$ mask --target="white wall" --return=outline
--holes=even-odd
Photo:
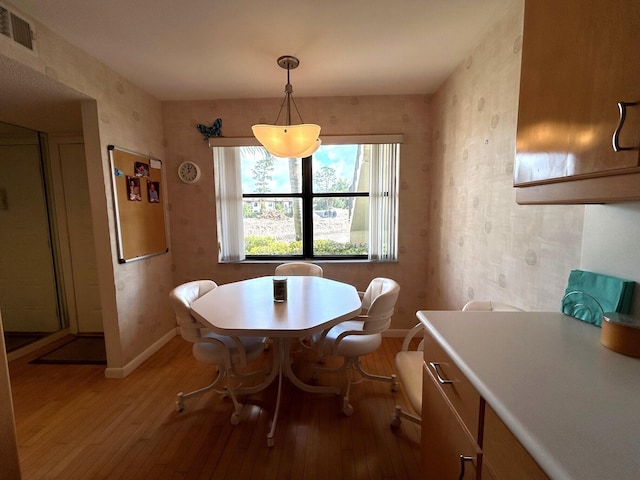
[[[622,203],[624,204],[590,205],[585,207],[581,262],[580,269],[623,278],[640,282],[640,203]],[[640,314],[640,302],[637,297],[640,293],[640,288],[636,284],[632,307],[632,312],[636,315]]]

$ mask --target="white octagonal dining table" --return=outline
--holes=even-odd
[[[293,339],[308,336],[331,327],[358,314],[361,307],[361,301],[355,286],[325,278],[313,276],[287,276],[287,301],[275,303],[273,292],[273,279],[282,277],[266,276],[220,285],[193,302],[191,306],[192,314],[219,334],[237,336],[269,336],[276,346],[272,371],[265,381],[256,387],[249,387],[240,393],[253,393],[268,387],[278,376],[278,390],[275,410],[267,438],[267,446],[273,446],[281,396],[283,375],[287,377],[297,387],[308,392],[340,394],[338,387],[308,385],[300,380],[291,369],[290,346]]]

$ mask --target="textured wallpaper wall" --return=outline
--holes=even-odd
[[[416,309],[458,309],[470,299],[495,299],[533,310],[557,310],[570,269],[579,267],[584,206],[517,206],[512,177],[515,146],[523,7],[523,0],[516,0],[507,13],[487,34],[433,97],[413,96],[297,98],[298,105],[306,121],[322,124],[322,135],[390,133],[403,133],[406,139],[402,147],[400,213],[400,261],[396,264],[323,264],[326,275],[365,288],[371,277],[385,274],[400,281],[402,291],[393,328],[405,328],[413,324]],[[222,118],[224,136],[251,136],[250,125],[273,120],[280,98],[190,102],[168,102],[163,104],[175,284],[198,278],[212,278],[220,283],[272,273],[272,264],[217,265],[212,153],[194,126]],[[180,184],[175,173],[177,165],[186,159],[195,160],[203,170],[203,178],[196,186]]]
[[[458,309],[471,299],[490,299],[506,302],[528,310],[558,310],[569,272],[580,265],[584,206],[520,206],[516,204],[512,178],[515,144],[522,36],[523,0],[515,0],[505,17],[490,30],[480,43],[439,90],[432,100],[433,114],[433,130],[432,134],[433,168],[431,179],[431,227],[428,241],[431,254],[428,283],[434,287],[428,290],[427,304],[434,309]]]
[[[322,125],[322,135],[403,133],[405,139],[401,147],[399,218],[399,261],[395,263],[322,263],[325,276],[353,284],[360,290],[364,290],[372,278],[385,275],[400,282],[401,292],[391,328],[410,328],[416,321],[414,312],[424,307],[427,290],[433,287],[426,283],[430,247],[427,240],[430,227],[428,206],[429,192],[428,98],[416,96],[401,96],[296,98],[296,103],[305,121]],[[176,284],[195,279],[210,278],[220,284],[256,276],[272,274],[276,264],[262,263],[218,264],[212,151],[196,128],[197,123],[211,124],[216,118],[222,118],[222,133],[229,137],[251,137],[251,124],[273,122],[282,98],[189,102],[167,102],[163,104],[169,196],[174,278]],[[182,184],[177,178],[176,167],[186,159],[194,161],[202,168],[202,178],[197,185]]]
[[[83,133],[87,156],[87,168],[91,199],[91,210],[95,239],[105,337],[109,367],[121,369],[174,329],[175,317],[168,302],[168,294],[172,286],[171,271],[171,252],[131,263],[118,264],[117,258],[115,218],[111,190],[111,170],[106,146],[111,144],[160,159],[164,158],[161,105],[159,101],[78,48],[71,45],[43,25],[35,24],[38,35],[38,56],[23,52],[6,42],[0,42],[0,55],[32,70],[32,78],[25,78],[24,84],[37,90],[44,81],[38,79],[38,75],[47,80],[54,80],[86,96],[87,101],[82,102],[83,118]],[[42,115],[47,115],[47,106],[43,104]]]

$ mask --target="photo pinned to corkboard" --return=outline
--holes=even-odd
[[[165,213],[161,195],[161,186],[163,173],[161,160],[155,159],[111,145],[108,148],[111,165],[115,220],[116,219],[119,263],[124,263],[167,252]]]
[[[148,201],[152,203],[160,203],[160,181],[147,181]]]
[[[132,176],[127,176],[127,195],[129,201],[141,201],[142,199],[140,187],[140,179],[136,177]]]
[[[142,162],[135,162],[134,165],[134,175],[137,177],[149,177],[149,164]]]

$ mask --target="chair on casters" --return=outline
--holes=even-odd
[[[323,269],[319,265],[307,262],[289,262],[278,265],[275,269],[275,276],[312,276],[323,277]],[[303,337],[298,339],[300,344],[306,349],[309,349],[309,337]]]
[[[424,332],[424,327],[422,323],[417,323],[405,336],[401,349],[396,355],[395,360],[396,371],[408,402],[416,414],[403,411],[400,406],[396,404],[394,416],[391,423],[392,428],[398,428],[401,424],[401,417],[421,425],[422,399],[422,380],[423,376],[422,369],[424,359],[423,346],[424,342],[420,341],[415,350],[410,350],[411,341],[415,336]],[[461,310],[466,311],[522,311],[521,309],[504,303],[478,300],[471,300]]]
[[[239,373],[236,369],[236,365],[245,365],[257,359],[263,352],[266,338],[262,337],[235,337],[219,335],[211,331],[191,314],[190,307],[191,303],[201,296],[217,287],[216,283],[210,280],[197,280],[180,285],[170,292],[170,301],[175,313],[182,337],[186,340],[193,343],[192,350],[194,357],[200,362],[217,366],[218,374],[215,380],[208,386],[189,393],[178,392],[176,400],[176,407],[179,412],[183,411],[185,399],[216,388],[225,380],[226,385],[223,392],[231,397],[234,405],[234,411],[230,419],[231,423],[235,425],[239,423],[242,406],[237,400],[235,392],[237,388],[231,384],[232,379],[242,379],[265,373],[264,369],[248,373]]]
[[[352,319],[343,322],[325,331],[315,334],[311,338],[311,345],[320,356],[327,355],[344,357],[343,363],[337,370],[314,366],[314,378],[318,372],[338,373],[346,369],[348,383],[343,402],[342,412],[348,416],[353,415],[353,408],[349,401],[349,394],[351,385],[362,382],[365,378],[375,380],[389,382],[393,391],[398,387],[395,375],[385,376],[371,374],[363,370],[360,363],[360,357],[373,352],[380,347],[382,340],[381,333],[389,328],[400,289],[399,285],[393,280],[379,277],[372,280],[364,293],[360,293],[362,300],[361,313]],[[356,370],[362,378],[356,380],[352,379]]]
[[[288,262],[277,266],[275,270],[275,276],[314,276],[323,277],[323,271],[322,267],[316,264],[305,262]]]
[[[406,399],[415,413],[410,413],[402,410],[400,405],[395,405],[395,410],[394,417],[391,423],[391,427],[398,428],[401,423],[401,417],[421,425],[422,399],[422,369],[424,357],[423,349],[424,345],[424,339],[420,341],[415,350],[410,350],[412,341],[417,334],[423,335],[424,327],[422,323],[418,323],[410,330],[404,338],[401,349],[395,356],[395,365],[398,378]]]

